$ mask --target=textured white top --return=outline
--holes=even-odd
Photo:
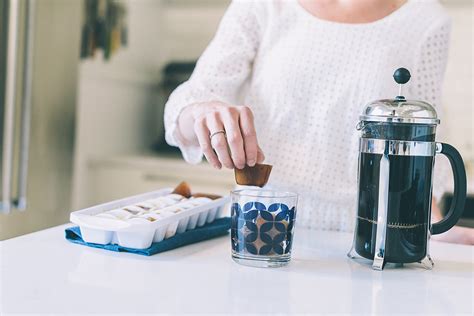
[[[216,35],[199,60],[192,77],[173,92],[166,106],[165,115],[166,137],[168,144],[180,146],[184,158],[192,164],[202,160],[202,152],[198,147],[183,146],[177,119],[183,107],[196,102],[218,100],[232,104],[247,105],[253,109],[259,143],[266,157],[266,162],[274,165],[269,184],[276,188],[295,191],[300,194],[297,220],[299,226],[346,231],[353,229],[357,198],[358,132],[355,128],[365,105],[371,101],[383,98],[394,98],[398,93],[398,87],[392,77],[394,70],[400,67],[409,68],[413,77],[403,92],[409,98],[425,100],[435,105],[439,104],[449,42],[450,20],[441,5],[435,0],[410,0],[399,9],[388,16],[375,22],[362,24],[349,24],[326,21],[313,16],[294,0],[282,1],[250,1],[233,1],[222,20]],[[435,197],[444,191],[443,181],[435,181]]]

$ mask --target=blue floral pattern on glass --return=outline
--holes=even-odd
[[[235,252],[266,256],[275,256],[289,254],[291,250],[292,240],[296,209],[285,204],[281,203],[273,203],[267,207],[261,202],[253,201],[255,202],[248,202],[243,205],[234,202],[231,206],[231,214],[232,218],[231,231],[232,248]]]

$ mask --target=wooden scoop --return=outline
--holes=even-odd
[[[254,167],[246,166],[242,169],[234,169],[236,183],[240,185],[245,185],[263,187],[267,183],[272,169],[272,165],[260,164],[256,164]]]

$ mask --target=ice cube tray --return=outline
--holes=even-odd
[[[229,202],[229,197],[217,197],[210,195],[213,199],[196,206],[190,205],[176,213],[168,212],[164,217],[158,217],[153,221],[136,221],[130,220],[126,221],[114,218],[100,217],[95,215],[124,207],[134,204],[171,194],[173,190],[172,187],[134,196],[110,202],[70,213],[70,221],[80,227],[83,240],[90,243],[103,244],[115,243],[127,248],[143,249],[148,248],[154,242],[159,242],[174,235],[212,222],[221,215],[224,205]],[[189,203],[193,200],[187,200],[182,203]]]

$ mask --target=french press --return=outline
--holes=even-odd
[[[402,85],[408,82],[411,76],[407,69],[402,68],[395,70],[394,79],[400,86],[399,95],[394,99],[377,100],[368,104],[360,118],[358,128],[361,132],[359,151],[358,194],[358,205],[353,245],[348,254],[350,258],[362,257],[373,261],[372,268],[382,271],[386,263],[400,264],[420,262],[429,270],[435,265],[429,255],[428,242],[430,234],[440,234],[452,228],[462,215],[466,197],[466,177],[464,165],[461,155],[453,146],[435,141],[436,128],[440,121],[433,106],[423,101],[407,100],[402,94]],[[452,204],[445,218],[437,223],[431,224],[432,179],[434,163],[436,154],[443,154],[449,159],[454,175],[454,196]]]

